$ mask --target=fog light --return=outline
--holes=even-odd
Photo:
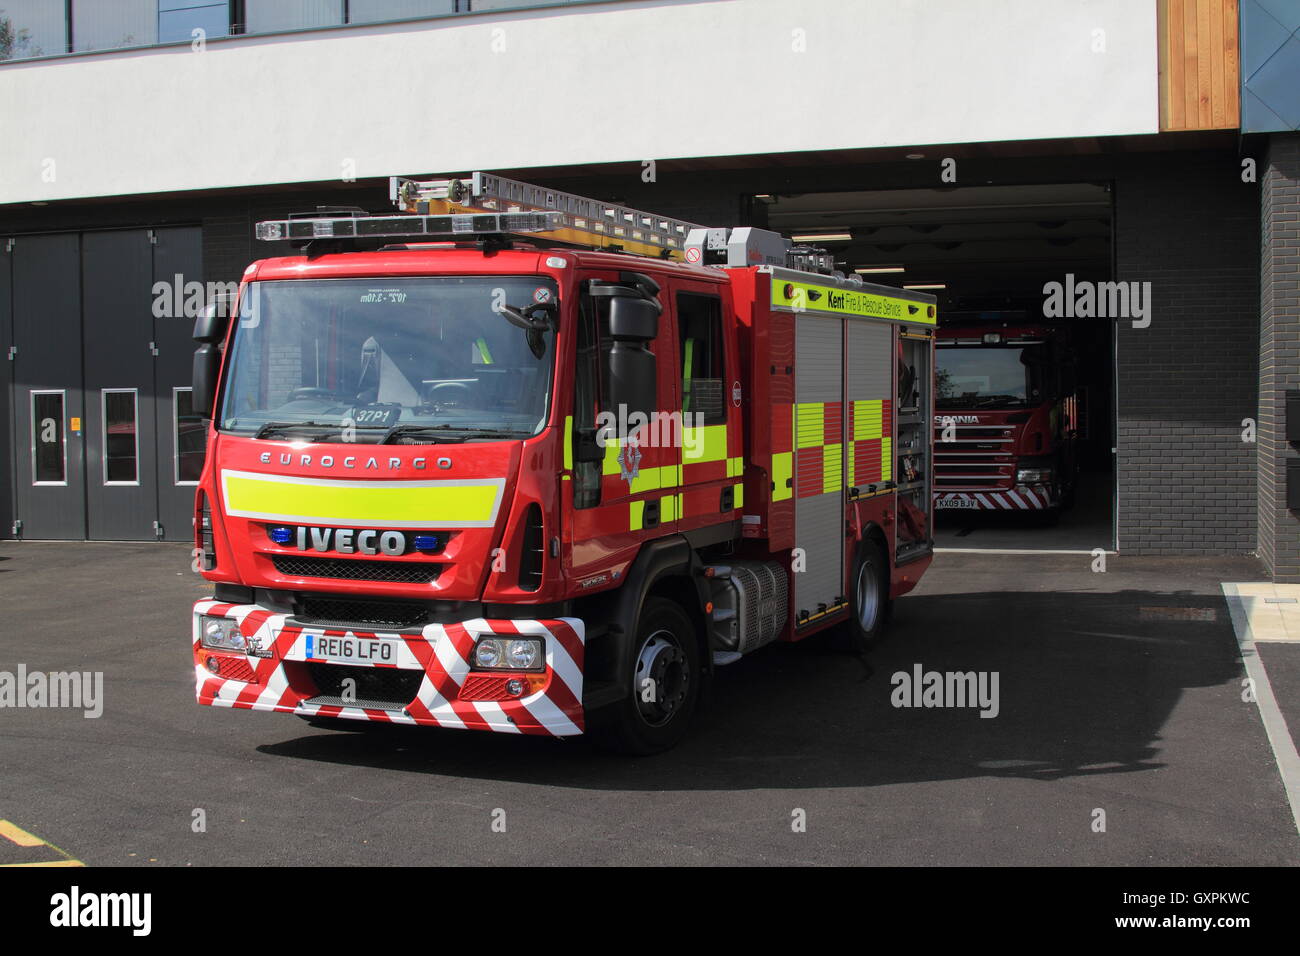
[[[209,671],[215,675],[219,673],[220,669],[220,664],[218,659],[214,657],[210,657],[206,660],[205,665]]]
[[[512,679],[507,682],[506,689],[509,694],[516,697],[522,695],[524,688],[523,682],[517,679]]]

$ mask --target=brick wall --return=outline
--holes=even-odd
[[[1261,162],[1260,244],[1261,248],[1260,276],[1259,449],[1258,487],[1259,503],[1258,546],[1260,555],[1278,581],[1300,582],[1300,519],[1286,508],[1286,460],[1296,457],[1296,450],[1285,441],[1285,391],[1300,388],[1300,133],[1271,135],[1267,152]]]
[[[1115,212],[1115,279],[1151,283],[1151,325],[1141,330],[1120,319],[1117,329],[1119,549],[1127,553],[1249,553],[1256,549],[1256,445],[1242,441],[1243,419],[1256,417],[1258,385],[1259,186],[1241,182],[1239,160],[1232,153],[1213,153],[1128,164],[1117,173]]]

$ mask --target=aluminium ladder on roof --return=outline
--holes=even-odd
[[[390,197],[396,206],[408,212],[424,214],[474,212],[540,212],[561,214],[563,224],[550,236],[557,240],[601,248],[616,247],[623,251],[683,260],[688,234],[705,226],[651,213],[620,204],[606,202],[477,171],[466,179],[438,179],[422,181],[395,177],[390,178]]]

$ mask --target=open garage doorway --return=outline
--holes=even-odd
[[[940,322],[935,434],[936,546],[943,549],[1077,551],[1115,548],[1115,318],[1075,317],[1076,296],[1112,280],[1112,191],[1104,182],[768,195],[756,197],[755,209],[781,234],[833,251],[840,268],[867,281],[925,290],[938,296]]]

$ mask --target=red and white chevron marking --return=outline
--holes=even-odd
[[[960,492],[949,492],[935,495],[935,507],[944,510],[1006,510],[1010,511],[1023,510],[1043,510],[1053,505],[1050,488],[1046,485],[1035,485],[1031,486],[1019,486],[1014,489],[1000,491]],[[974,504],[947,504],[951,502],[968,502],[974,500]]]
[[[517,733],[576,735],[584,731],[582,700],[585,625],[580,619],[524,620],[474,619],[452,624],[426,626],[419,636],[288,624],[288,616],[253,605],[236,605],[203,599],[194,606],[193,641],[197,699],[200,704],[305,715]],[[404,711],[314,704],[306,702],[317,693],[305,675],[306,639],[327,636],[398,639],[404,643],[397,662],[394,666],[424,673],[418,692]],[[537,636],[545,641],[546,681],[538,691],[515,699],[461,700],[461,690],[469,676],[482,677],[495,672],[470,671],[469,660],[476,638],[489,633]],[[242,635],[257,638],[267,658],[211,650],[200,643],[200,615],[222,616],[239,621]],[[232,672],[250,681],[213,675],[204,664],[208,656],[231,662]]]

